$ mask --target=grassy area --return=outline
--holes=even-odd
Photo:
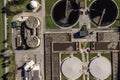
[[[62,80],[69,80],[64,76],[62,75]]]
[[[70,54],[66,54],[65,52],[65,54],[61,54],[61,61],[65,59],[66,57],[70,56]]]
[[[111,61],[111,53],[102,53],[101,55],[105,57],[110,61]]]
[[[90,61],[93,57],[97,56],[97,53],[90,53],[89,55],[89,59]]]
[[[90,80],[97,80],[92,76],[90,74],[89,79]],[[110,76],[106,79],[104,80],[112,80],[111,76]]]
[[[8,80],[15,80],[16,71],[15,58],[15,54],[13,53],[10,57],[10,64],[9,69]]]
[[[120,12],[120,0],[114,0],[116,3],[118,7],[118,8]],[[119,17],[120,19],[120,15],[119,13]]]
[[[88,8],[93,0],[87,0],[87,6]]]
[[[0,56],[3,56],[1,55],[3,51],[4,49],[5,51],[4,42],[4,35],[5,37],[4,32],[4,17],[2,13],[0,13],[0,25],[1,23],[0,28],[1,28],[0,35]],[[5,73],[5,66],[4,68],[5,65],[4,60],[5,58],[4,57],[0,57],[0,80],[3,80],[3,77]],[[10,24],[11,24],[12,17],[10,16],[8,23],[8,27],[10,28],[8,30],[9,36],[8,42],[9,41],[8,43],[11,45],[7,48],[10,48],[12,44],[11,41],[11,28]],[[11,72],[14,72],[13,69],[15,70],[16,69],[10,66],[15,66],[14,65],[15,63],[13,65],[13,61],[15,60],[11,59],[12,57],[10,59],[10,65],[9,64]],[[0,9],[4,8],[3,7],[3,0],[0,0]],[[12,78],[13,79],[9,78],[7,79],[10,80],[16,80]],[[1,9],[0,12],[2,12]],[[8,75],[8,77],[9,77],[9,76]],[[14,75],[14,77],[15,77],[15,76]]]
[[[81,47],[82,49],[89,48],[90,48],[90,42],[81,42]]]
[[[91,75],[89,75],[89,80],[97,80]]]
[[[1,10],[3,7],[3,0],[0,0],[0,31],[1,29],[0,34],[0,50],[4,48],[3,45],[4,47],[4,42],[3,44],[4,38],[4,16],[1,12],[3,11]]]
[[[92,23],[91,24],[91,28],[97,28],[97,26]]]
[[[10,11],[15,13],[18,12],[22,12],[25,11],[23,12],[27,11],[28,12],[32,10],[28,10],[27,7],[27,6],[31,0],[24,0],[21,4],[17,4],[11,5],[9,7]],[[41,3],[41,0],[38,0],[39,3]]]
[[[110,61],[111,61],[111,53],[101,53],[102,56],[105,57]],[[89,59],[91,59],[96,56],[97,56],[97,53],[90,53],[89,55]]]
[[[8,80],[15,80],[15,73],[16,75],[15,71],[16,69],[15,65],[16,67],[15,62],[15,53],[12,53],[10,56],[9,62],[10,60],[9,68],[9,72],[7,76]],[[12,30],[11,32],[12,28],[11,26],[13,25],[11,25],[12,19],[14,15],[12,14],[13,15],[9,15],[8,18],[8,28],[9,26],[8,31],[9,35],[8,33],[9,37],[8,35],[8,42],[9,44],[8,49],[12,50]]]
[[[5,0],[0,0],[0,31],[1,29],[0,34],[0,56],[2,54],[1,49],[2,51],[5,47],[4,46],[4,17],[2,13],[1,14],[2,11],[1,10],[3,7],[3,1]],[[0,80],[4,80],[2,78],[3,74],[4,76],[5,70],[3,67],[3,57],[0,57]]]
[[[118,25],[120,25],[120,22],[116,20],[116,22],[110,27],[113,28],[118,28]]]
[[[59,27],[52,21],[51,16],[45,16],[46,20],[46,28],[49,29],[59,29]]]
[[[82,54],[81,53],[77,53],[75,54],[73,55],[81,60],[82,60]]]
[[[62,74],[62,79],[60,80],[69,80],[64,76]],[[83,80],[83,77],[82,76],[77,79],[75,80]]]
[[[62,75],[61,77],[63,78],[60,80],[69,80],[64,76]],[[82,76],[77,79],[75,80],[83,80],[83,77]]]
[[[104,80],[112,80],[112,75],[111,75],[106,79]]]
[[[16,5],[11,5],[10,7],[10,11],[15,12],[22,11],[26,11],[27,10],[26,6],[28,5],[31,0],[26,0],[21,4],[16,4],[18,5],[14,4]]]
[[[83,76],[81,76],[77,79],[75,80],[83,80]]]
[[[75,53],[72,55],[80,59],[81,60],[82,60],[82,56],[81,53]],[[65,58],[70,56],[70,54],[68,54],[64,53],[66,54],[61,54],[61,60],[64,60]]]
[[[90,74],[89,79],[90,80],[97,80],[92,76]],[[106,79],[104,80],[112,80],[111,75]]]
[[[3,61],[3,57],[1,57],[0,60],[0,80],[3,80],[3,78],[2,78],[5,73],[5,68],[3,68],[3,63],[4,65]],[[1,54],[1,53],[0,52],[0,54]]]
[[[9,40],[8,39],[9,43],[9,48],[12,49],[12,31],[11,33],[12,26],[11,28],[12,25],[11,24],[13,16],[8,16],[8,24],[9,30],[8,28],[9,38],[8,36]]]
[[[46,14],[47,16],[51,14],[51,10],[55,2],[59,0],[45,0],[46,5],[45,3]]]
[[[46,14],[45,20],[46,18],[46,28],[49,29],[59,29],[59,27],[52,21],[51,14],[51,10],[56,1],[59,1],[57,0],[45,0],[45,4]]]
[[[72,27],[78,29],[79,27],[79,21],[77,24]]]

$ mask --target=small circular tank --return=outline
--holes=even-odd
[[[28,18],[25,22],[27,27],[31,29],[37,28],[40,24],[40,20],[39,22],[38,18],[32,16],[28,17]]]
[[[34,48],[39,46],[40,44],[40,39],[36,36],[29,36],[26,41],[27,46],[31,48]]]

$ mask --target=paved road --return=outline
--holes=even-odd
[[[4,26],[5,30],[4,28],[5,32],[5,40],[7,40],[7,22],[8,20],[7,15],[8,14],[4,13]],[[7,1],[8,0],[4,0],[4,7],[6,7]],[[8,45],[7,41],[5,44],[5,48],[7,48],[7,43]]]
[[[8,22],[7,24],[8,20],[7,15],[8,14],[4,13],[4,28],[5,32],[4,30],[5,37],[5,40],[7,40],[7,32]],[[5,67],[5,73],[8,73],[9,71],[9,66]],[[8,0],[4,0],[4,7],[6,7],[7,1]],[[5,42],[5,48],[7,48],[8,42]],[[6,62],[7,62],[7,61],[6,60]]]
[[[85,14],[87,10],[88,9],[82,9],[80,10],[84,13],[81,15],[80,16],[79,20],[80,26],[79,24],[80,28],[82,25],[87,25],[88,29],[90,29],[90,22],[89,15]]]

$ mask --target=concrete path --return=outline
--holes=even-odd
[[[90,15],[86,14],[87,9],[82,9],[80,10],[84,13],[81,15],[80,14],[79,23],[80,23],[80,27],[83,25],[87,25],[88,29],[90,29],[90,21],[89,16]]]
[[[7,15],[8,14],[4,13],[4,24],[5,36],[5,40],[7,40],[7,19],[8,21]],[[8,0],[4,0],[4,7],[6,7],[7,1]],[[7,43],[8,45],[7,41],[5,44],[5,48],[7,48]]]
[[[7,33],[8,35],[7,31],[8,23],[7,24],[8,20],[7,15],[8,14],[4,13],[4,28],[5,32],[4,30],[5,38],[6,41],[7,39]],[[8,73],[9,71],[9,66],[5,67],[5,73]],[[8,0],[4,0],[4,7],[6,7],[7,1]],[[7,48],[8,44],[8,42],[5,42],[5,48]],[[5,61],[6,64],[8,61]]]

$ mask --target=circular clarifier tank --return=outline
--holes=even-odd
[[[79,8],[80,8],[79,4],[78,4],[73,0],[59,0],[61,1],[57,1],[53,7],[52,10],[52,18],[53,20],[58,26],[63,27],[69,27],[73,25],[78,21],[79,17]]]
[[[113,23],[117,17],[118,13],[118,9],[116,4],[111,0],[97,0],[95,1],[91,4],[89,10],[90,8],[89,18],[90,16],[91,21],[98,26],[107,26]]]
[[[63,61],[61,65],[61,70],[63,75],[70,80],[75,80],[81,76],[82,74],[82,64],[81,60],[75,57],[70,57],[72,58],[68,58]]]
[[[89,67],[89,71],[91,75],[97,79],[103,80],[108,78],[110,76],[111,72],[111,64],[107,58],[103,57],[97,57],[95,58],[90,62]]]

